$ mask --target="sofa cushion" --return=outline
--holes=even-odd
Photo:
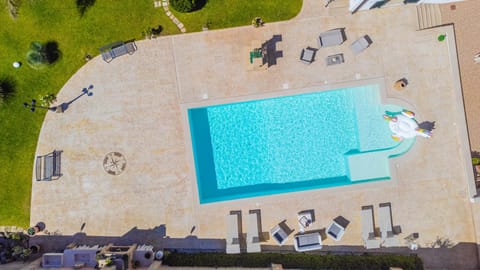
[[[314,232],[316,233],[308,233],[302,234],[295,236],[295,249],[298,251],[306,251],[310,250],[321,249],[322,247],[321,236],[319,232]]]

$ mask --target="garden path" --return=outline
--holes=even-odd
[[[154,7],[163,7],[164,10],[166,14],[172,21],[180,30],[183,33],[187,32],[186,31],[186,29],[183,23],[177,18],[173,15],[169,9],[169,4],[168,0],[162,0],[164,1],[156,0],[154,2]]]

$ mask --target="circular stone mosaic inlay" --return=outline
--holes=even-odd
[[[103,161],[103,166],[105,170],[108,174],[114,175],[118,175],[122,173],[125,169],[126,167],[126,159],[121,153],[117,152],[111,152],[107,154],[106,155]]]

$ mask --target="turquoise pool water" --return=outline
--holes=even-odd
[[[188,112],[199,194],[200,203],[211,202],[294,191],[351,184],[347,156],[352,153],[374,152],[395,147],[398,143],[391,139],[388,124],[382,117],[384,108],[380,102],[379,89],[377,85],[358,87],[291,96],[189,109]],[[383,180],[389,178],[382,175]],[[367,181],[374,179],[361,179]]]

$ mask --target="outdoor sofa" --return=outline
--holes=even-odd
[[[346,39],[344,29],[340,28],[338,29],[334,29],[324,32],[320,34],[318,39],[319,47],[328,47],[332,46],[341,45]]]
[[[320,249],[322,248],[322,244],[321,235],[319,232],[313,232],[311,233],[307,233],[296,235],[294,241],[294,246],[296,251],[301,252],[315,250]]]

